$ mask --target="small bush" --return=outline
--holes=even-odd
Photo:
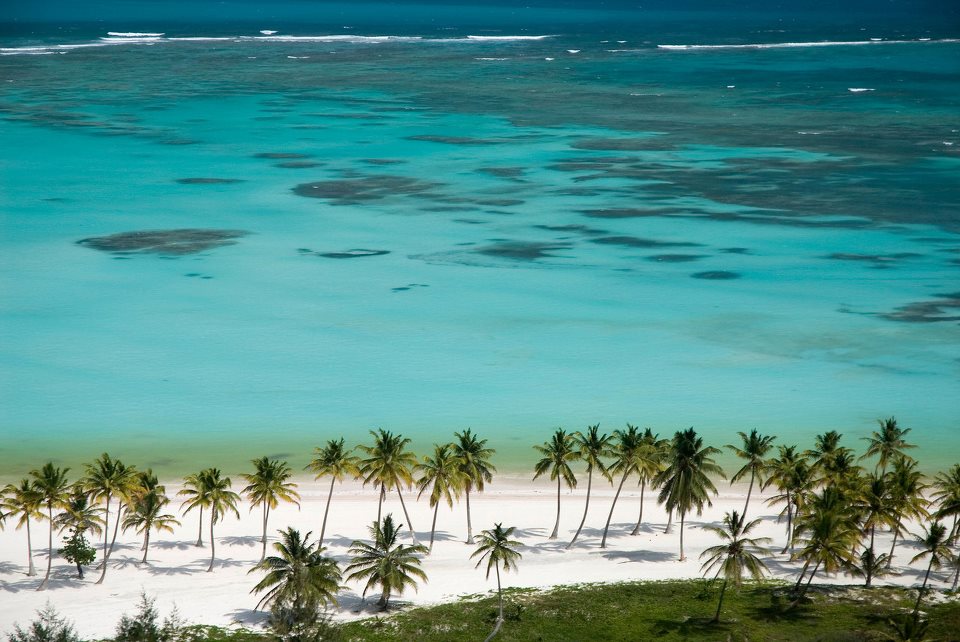
[[[61,617],[52,606],[48,603],[46,607],[37,612],[38,619],[32,622],[27,629],[22,629],[19,625],[15,625],[13,633],[8,635],[9,642],[81,642],[79,637],[71,624]]]
[[[183,623],[175,611],[160,624],[159,615],[154,605],[155,601],[142,593],[139,609],[135,615],[131,616],[124,614],[118,624],[114,642],[175,642],[181,638]]]

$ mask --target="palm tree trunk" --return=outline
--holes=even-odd
[[[643,515],[645,486],[646,478],[642,476],[641,481],[641,486],[640,509],[637,524],[631,533],[632,537],[638,535],[641,526]]]
[[[104,567],[108,558],[109,521],[110,515],[109,507],[110,508],[111,495],[108,491],[106,498],[104,528],[103,552],[101,562],[98,566],[97,569]]]
[[[725,579],[723,583],[716,612],[714,617],[710,623],[719,623],[722,604],[723,602],[725,591],[727,587],[728,581]]]
[[[893,532],[894,536],[890,554],[887,561],[887,565],[888,569],[891,566],[895,548],[900,531],[901,525],[901,519],[899,514]]]
[[[263,533],[262,538],[262,552],[260,561],[262,562],[265,558],[267,542],[267,528],[269,513],[269,504],[264,501]]]
[[[792,541],[792,499],[788,490],[787,493],[787,501],[786,499],[788,516],[787,529],[787,540],[781,554],[786,554]]]
[[[471,484],[468,482],[465,488],[467,520],[467,526],[468,530],[466,544],[474,544],[472,532],[471,513],[470,506],[470,494]]]
[[[948,540],[950,544],[955,546],[958,532],[958,518],[960,518],[960,514],[954,514],[953,519],[953,525],[950,532],[950,536]]]
[[[684,540],[683,538],[684,534],[685,512],[680,510],[680,556],[679,561],[685,561],[684,550]]]
[[[32,554],[32,544],[29,515],[27,515],[26,520],[28,543],[28,569],[27,576],[34,576],[38,573],[36,571]]]
[[[78,578],[82,580],[84,578],[83,571],[81,564],[78,562],[76,562],[76,566],[78,571]]]
[[[614,510],[615,506],[623,485],[629,473],[628,469],[624,474],[619,485],[612,504],[605,527],[601,543],[601,548],[605,548],[608,531]]]
[[[397,488],[398,496],[400,500],[411,536],[414,545],[417,545],[418,543],[415,532],[408,514],[402,495],[399,484],[397,484]]]
[[[802,593],[801,597],[806,594],[820,565],[820,561],[818,561],[810,575]]]
[[[956,592],[958,584],[958,581],[960,581],[960,560],[954,560],[956,567],[956,571],[953,580],[951,590]]]
[[[141,551],[142,551],[146,550],[147,546],[147,542],[149,535],[149,524],[148,522],[148,527],[145,533],[144,539],[143,543],[141,547]]]
[[[210,525],[211,558],[210,564],[206,572],[211,572],[213,571],[215,556],[214,524],[216,520],[216,512],[213,507],[211,508]]]
[[[109,548],[105,550],[105,555],[101,565],[101,575],[95,584],[100,585],[104,580],[107,569],[107,564],[116,540],[120,519],[123,512],[122,506],[118,508],[114,531]],[[105,522],[105,529],[107,525]]]
[[[865,586],[870,587],[872,582],[873,572],[875,563],[874,554],[874,548],[876,524],[871,525],[871,531],[869,551],[869,556],[870,562],[865,571]]]
[[[566,548],[568,549],[575,543],[585,523],[589,507],[592,481],[592,466],[588,471],[588,486],[585,507],[581,522],[573,538]]]
[[[927,584],[934,560],[935,560],[935,556],[931,552],[931,558],[930,562],[926,571],[925,577],[919,592],[913,613],[914,618],[916,618],[918,613],[922,598],[924,594],[925,588]]]
[[[143,551],[144,549],[144,554],[141,563],[143,564],[147,563],[148,548],[149,542],[149,537],[150,531],[149,526],[145,531],[145,537]]]
[[[439,506],[439,500],[435,505],[435,509],[431,527],[431,531],[429,547],[429,552],[432,552],[432,548],[434,543],[435,533],[435,529],[437,517]]]
[[[745,520],[755,480],[755,470],[751,468],[751,479],[750,483],[748,487],[748,492],[745,503],[742,516]]]
[[[561,487],[561,479],[558,474],[557,481],[558,490],[557,493],[557,511],[555,525],[552,533],[549,539],[556,539],[558,534],[560,518]]]
[[[673,515],[673,510],[671,509],[668,514],[668,521],[664,530],[664,534],[669,534],[671,530],[672,521]]]
[[[52,533],[53,529],[52,506],[52,502],[48,502],[48,515],[49,525],[48,548],[48,564],[46,574],[37,591],[46,589],[51,571],[52,565]]]
[[[809,559],[805,562],[794,588],[794,593],[796,593],[799,589],[807,571],[809,567],[810,562]]]
[[[496,636],[502,626],[503,620],[503,608],[502,591],[500,582],[499,565],[495,564],[497,578],[498,592],[498,597],[499,603],[498,616],[496,620],[495,626],[491,633],[485,638],[484,642],[488,642]]]
[[[388,589],[384,587],[380,598],[378,602],[378,606],[379,606],[381,610],[386,610],[388,603],[389,598],[389,594]]]
[[[202,523],[203,507],[204,506],[200,505],[199,521],[198,532],[198,539],[196,543],[196,547],[203,547],[202,538]]]
[[[321,532],[318,544],[318,547],[323,545],[326,524],[333,491],[336,480],[335,476],[331,479],[331,483],[329,491],[322,524]]]
[[[377,520],[377,524],[381,524],[382,508],[385,498],[385,494],[386,492],[385,487],[381,481],[380,486],[380,493],[378,507]]]

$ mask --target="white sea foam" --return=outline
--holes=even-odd
[[[508,58],[496,57],[478,57],[473,59],[481,61],[503,61],[508,60]]]
[[[174,37],[166,38],[165,41],[175,42],[177,41],[190,42],[225,41],[237,41],[237,37],[208,37],[201,36],[197,37]]]
[[[538,41],[553,37],[552,35],[520,35],[498,36],[490,36],[468,35],[465,40],[476,41],[490,41],[494,42],[513,41]]]
[[[848,88],[848,91],[854,93],[871,92],[876,90],[872,88],[863,88],[855,87],[853,88]]]
[[[556,59],[552,57],[545,57],[544,60],[547,61],[553,61]]]
[[[781,43],[718,44],[658,44],[657,48],[661,49],[682,51],[687,50],[712,50],[735,49],[769,49],[841,46],[883,45],[898,44],[927,43],[953,43],[960,42],[958,39],[944,39],[934,40],[928,39],[906,40],[883,40],[872,39],[868,40],[848,41],[785,42]]]
[[[275,30],[260,30],[259,34],[260,33],[264,35],[273,35],[277,33],[277,31]]]
[[[580,53],[581,50],[577,49],[570,49],[566,51],[571,54],[575,54]]]
[[[153,38],[161,37],[165,35],[163,32],[157,33],[133,32],[108,32],[107,36],[126,38],[138,38],[155,37]]]

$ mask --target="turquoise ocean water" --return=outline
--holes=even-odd
[[[507,7],[280,4],[269,10],[244,2],[226,17],[207,5],[170,4],[163,16],[140,4],[95,3],[96,21],[65,4],[21,7],[0,28],[0,478],[19,475],[49,458],[74,466],[104,450],[172,475],[215,463],[233,473],[254,455],[281,455],[302,466],[312,446],[342,434],[355,443],[380,426],[410,435],[419,451],[469,425],[490,441],[506,471],[526,470],[531,451],[555,427],[647,425],[665,435],[693,425],[718,447],[754,427],[807,448],[817,432],[837,428],[855,448],[880,418],[895,415],[912,433],[925,468],[940,468],[960,459],[960,37],[956,16],[924,2],[896,15],[635,10],[629,7]]]

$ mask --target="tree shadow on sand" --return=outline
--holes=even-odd
[[[151,542],[150,547],[154,548],[166,550],[174,549],[179,550],[187,550],[193,548],[205,548],[203,547],[197,547],[194,540],[187,541],[183,540],[178,541],[165,541]]]
[[[250,536],[226,536],[218,538],[219,542],[226,546],[242,546],[249,547],[262,546],[262,535]],[[268,537],[268,547],[272,538]]]
[[[634,562],[656,562],[675,561],[678,557],[677,553],[661,551],[638,550],[632,551],[612,551],[599,554],[604,558],[610,560],[617,560],[621,563]]]

